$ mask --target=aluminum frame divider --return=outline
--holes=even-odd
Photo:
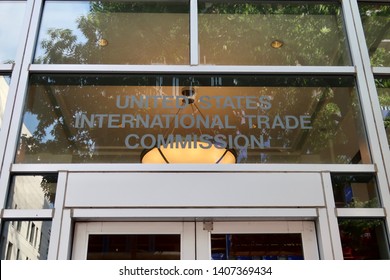
[[[17,51],[16,56],[15,64],[0,64],[0,71],[10,75],[11,77],[11,81],[8,94],[3,118],[2,123],[2,127],[0,133],[0,171],[4,170],[3,169],[4,157],[7,145],[8,134],[9,134],[12,115],[14,108],[14,102],[17,94],[20,77],[21,73],[22,65],[25,53],[25,49],[27,42],[28,31],[30,27],[31,22],[31,18],[33,11],[35,0],[26,1],[25,17],[24,21],[22,25],[22,29],[19,40],[21,41]],[[2,174],[0,182],[0,197],[2,207],[3,205],[3,197],[2,192],[5,187],[3,180],[4,174]],[[7,179],[5,185],[8,181]]]
[[[109,65],[97,64],[33,64],[29,66],[29,71],[32,73],[62,73],[66,74],[73,73],[80,74],[78,73],[92,74],[107,73],[120,74],[124,73],[129,74],[157,74],[167,74],[217,74],[254,74],[261,75],[259,74],[280,75],[284,74],[309,75],[354,75],[356,71],[355,67],[351,66],[271,66],[234,66],[194,65],[117,65],[107,64]]]
[[[318,214],[318,218],[316,222],[317,236],[319,252],[320,259],[325,260],[333,260],[334,258],[334,250],[332,244],[331,232],[329,223],[328,218],[328,213],[326,208],[318,208],[317,210]]]
[[[64,209],[63,212],[61,223],[62,224],[60,234],[58,248],[58,252],[57,259],[60,260],[67,260],[71,258],[72,244],[72,238],[73,240],[72,234],[73,230],[72,215],[72,210],[68,209]]]
[[[190,65],[198,65],[199,63],[199,56],[198,37],[198,1],[196,0],[190,0]]]
[[[167,165],[151,164],[146,165],[140,164],[121,164],[116,164],[38,164],[13,164],[11,167],[11,172],[16,173],[29,173],[33,172],[37,173],[48,172],[57,172],[63,170],[71,172],[254,172],[258,173],[265,172],[295,172],[304,173],[330,171],[331,172],[361,172],[372,173],[376,172],[376,166],[373,164],[347,165],[341,164],[270,164],[266,165],[250,164],[225,165],[203,164]]]
[[[27,38],[27,30],[29,29],[30,21],[34,0],[31,0],[26,2],[25,18],[22,26],[22,30],[20,36],[20,40],[24,43],[20,43],[16,55],[16,59],[15,64],[0,64],[0,71],[4,74],[9,74],[11,77],[11,82],[10,86],[5,107],[5,110],[2,122],[2,128],[0,132],[0,147],[5,147],[0,150],[0,171],[3,163],[3,158],[8,134],[11,117],[13,109],[13,105],[16,93],[19,80],[20,72],[24,54],[24,48],[26,44],[25,38]]]
[[[59,172],[58,176],[56,192],[54,208],[54,215],[53,215],[51,231],[49,248],[48,257],[49,260],[54,260],[58,258],[58,254],[60,241],[60,237],[62,225],[62,221],[66,191],[67,181],[67,172]]]
[[[2,166],[0,176],[0,199],[2,208],[5,208],[9,184],[11,176],[10,170],[16,150],[18,139],[19,128],[22,118],[22,114],[24,99],[28,81],[28,66],[32,58],[34,47],[36,34],[38,26],[40,13],[43,4],[43,0],[27,0],[26,14],[30,15],[26,20],[22,34],[26,38],[23,45],[25,47],[19,49],[14,70],[15,78],[11,80],[10,94],[7,101],[7,108],[12,108],[12,110],[7,110],[7,114],[4,119],[5,120],[3,124],[7,133],[2,131],[0,143],[4,148],[0,152],[2,159]],[[23,210],[4,209],[1,221],[2,226],[5,220],[9,220],[15,218],[33,220],[51,220],[53,216],[53,209]]]
[[[336,215],[336,210],[335,203],[333,195],[331,178],[329,173],[323,173],[322,176],[324,196],[325,198],[327,214],[327,219],[329,227],[330,235],[332,246],[333,256],[335,260],[343,260],[343,257],[341,241],[339,231],[338,221]]]
[[[14,66],[14,64],[0,64],[0,72],[11,72],[13,70]]]
[[[370,61],[368,51],[366,45],[364,33],[359,11],[357,0],[349,0],[350,9],[354,22],[355,32],[356,30],[354,41],[356,41],[356,47],[353,48],[355,57],[361,54],[361,60],[357,60],[358,73],[359,77],[358,81],[361,85],[365,80],[367,87],[367,95],[360,94],[361,98],[365,98],[363,104],[367,104],[364,107],[366,112],[365,117],[369,120],[365,123],[375,123],[375,128],[373,128],[369,125],[366,125],[372,142],[370,146],[374,162],[377,168],[377,178],[379,191],[385,213],[389,213],[390,213],[390,172],[390,151],[384,151],[385,133],[384,127],[382,123],[379,125],[378,121],[382,122],[381,112],[373,75],[369,72],[370,66]],[[387,231],[387,237],[390,241],[390,216],[387,214],[385,220]],[[388,145],[386,140],[386,148]],[[375,134],[377,137],[373,138]]]
[[[351,8],[354,19],[355,27],[362,60],[362,63],[367,84],[368,88],[368,93],[371,103],[375,124],[379,139],[380,147],[383,156],[383,160],[385,167],[385,171],[388,170],[386,175],[388,183],[390,190],[390,151],[386,134],[385,128],[384,128],[382,115],[380,107],[379,99],[376,87],[375,82],[374,74],[384,74],[386,73],[390,75],[390,67],[378,67],[372,68],[366,42],[365,37],[363,26],[360,18],[360,14],[357,0],[351,0]]]

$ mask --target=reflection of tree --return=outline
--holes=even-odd
[[[320,156],[320,162],[345,163],[357,163],[360,159],[358,146],[354,151],[358,154],[349,154],[344,151],[342,147],[357,145],[353,137],[362,135],[361,131],[355,130],[356,135],[352,136],[351,132],[347,130],[346,126],[354,126],[359,127],[358,122],[360,122],[360,110],[356,92],[352,89],[353,83],[352,79],[336,79],[332,77],[322,79],[302,77],[291,79],[284,78],[287,85],[294,86],[294,80],[297,87],[284,88],[283,94],[278,94],[274,96],[274,101],[277,101],[278,109],[275,113],[281,116],[291,115],[295,108],[300,107],[307,108],[304,114],[310,116],[312,129],[305,130],[301,130],[299,135],[291,135],[295,130],[287,129],[278,131],[278,135],[272,135],[272,138],[283,139],[282,147],[292,148],[290,151],[292,156],[299,151],[298,157],[314,155]],[[310,96],[302,97],[302,90],[311,90]],[[302,102],[305,100],[312,100],[310,106]],[[274,134],[270,130],[269,135]]]
[[[366,42],[368,47],[371,60],[371,64],[374,66],[390,66],[390,47],[384,45],[382,41],[384,39],[390,39],[390,4],[380,3],[375,4],[369,3],[359,3],[360,15],[362,20],[363,26],[365,32]]]
[[[310,132],[308,139],[307,148],[310,154],[317,154],[323,152],[326,147],[332,158],[335,148],[334,146],[341,147],[349,142],[348,136],[342,127],[342,122],[345,117],[346,112],[342,112],[340,105],[334,98],[333,94],[333,90],[328,88],[329,89],[324,89],[324,91],[319,98],[319,105],[316,111],[312,117],[313,122],[312,123],[313,128]],[[339,163],[351,163],[352,157],[348,157],[346,158],[333,158],[330,160]],[[345,101],[349,102],[352,100],[347,100]]]
[[[47,32],[49,36],[48,39],[41,42],[42,48],[46,50],[46,54],[35,61],[38,63],[46,63],[44,64],[57,63],[63,64],[70,63],[78,63],[82,59],[81,54],[82,45],[77,42],[77,36],[73,35],[71,30],[67,29],[49,29]]]
[[[336,79],[332,77],[294,77],[282,76],[270,78],[266,76],[224,76],[216,77],[204,76],[114,75],[82,75],[32,75],[24,123],[28,124],[36,120],[38,125],[32,127],[29,135],[22,135],[21,147],[16,162],[138,162],[141,150],[126,150],[124,140],[129,133],[152,134],[165,134],[167,130],[162,127],[133,129],[128,124],[124,127],[108,128],[107,118],[101,128],[76,127],[75,122],[76,115],[107,114],[133,114],[148,115],[175,114],[177,110],[161,108],[161,102],[158,108],[117,109],[114,102],[118,96],[154,96],[171,95],[173,89],[191,85],[197,87],[198,95],[214,96],[229,92],[229,96],[269,96],[272,100],[271,111],[260,107],[235,109],[212,105],[208,110],[202,110],[203,115],[229,116],[229,123],[237,129],[222,128],[198,129],[194,132],[180,128],[175,130],[175,134],[185,135],[190,133],[216,135],[262,135],[268,143],[264,150],[256,149],[245,151],[247,155],[239,162],[311,162],[311,159],[303,159],[305,155],[314,155],[319,158],[314,161],[327,162],[349,163],[357,150],[355,135],[344,131],[345,125],[354,125],[359,119],[359,115],[345,121],[346,117],[359,111],[353,104],[355,92],[351,88],[354,79]],[[255,116],[259,115],[268,116],[271,124],[276,117],[295,116],[303,115],[310,116],[312,129],[291,129],[284,127],[268,128],[263,125],[261,129],[255,125],[249,128],[247,115]],[[218,86],[211,86],[210,79],[219,78],[221,82]],[[331,151],[344,157],[334,159],[330,155]],[[189,107],[183,110],[184,114],[193,114]],[[342,149],[348,145],[353,147],[349,153]],[[170,91],[164,93],[164,88]]]
[[[18,154],[18,158],[23,159],[25,155],[36,155],[39,162],[41,154],[58,154],[62,155],[73,154],[79,157],[86,159],[92,154],[94,143],[90,136],[89,131],[84,130],[80,130],[76,132],[70,131],[70,127],[74,125],[74,117],[85,109],[77,102],[79,100],[77,95],[70,93],[68,87],[62,90],[59,88],[54,89],[49,85],[57,82],[56,77],[50,76],[39,75],[31,77],[29,97],[26,108],[26,113],[24,122],[28,123],[30,118],[38,120],[37,126],[33,131],[29,131],[32,135],[26,134],[21,136],[21,148],[22,154]],[[58,105],[59,95],[62,95],[62,99],[67,99],[72,105],[72,116],[65,115],[63,109]],[[85,98],[89,101],[91,105],[95,105],[97,109],[101,106],[96,99],[88,93],[85,93]],[[85,82],[81,76],[77,79],[80,85]],[[42,83],[48,86],[43,88],[36,85]]]
[[[375,80],[378,93],[379,100],[382,111],[383,119],[384,126],[386,131],[388,142],[390,148],[390,79],[386,78],[379,78]]]
[[[26,109],[39,123],[31,135],[22,136],[21,150],[30,155],[35,155],[38,162],[42,154],[50,154],[73,155],[76,162],[98,161],[96,151],[97,146],[123,146],[123,138],[128,131],[115,130],[116,136],[109,140],[95,129],[74,129],[74,118],[80,114],[103,113],[118,113],[109,109],[106,104],[110,97],[117,95],[129,95],[124,84],[141,85],[140,90],[132,94],[141,95],[145,94],[145,86],[158,86],[158,80],[164,78],[159,76],[141,78],[136,82],[128,80],[135,77],[123,76],[119,77],[89,76],[64,78],[54,75],[32,76],[28,103]],[[271,148],[277,140],[277,145],[283,153],[275,158],[279,162],[299,161],[302,154],[321,154],[326,162],[351,163],[351,156],[332,159],[328,154],[334,144],[342,147],[348,145],[355,136],[345,135],[340,124],[349,111],[353,110],[354,120],[360,120],[360,116],[356,116],[358,103],[351,97],[355,94],[351,80],[344,85],[342,79],[331,77],[328,82],[321,78],[273,77],[271,84],[266,84],[269,77],[257,79],[253,77],[252,86],[260,85],[258,94],[265,94],[273,96],[274,115],[284,116],[290,114],[302,106],[307,109],[306,115],[311,115],[313,129],[304,131],[298,137],[292,129],[265,130],[261,131],[267,142],[271,138]],[[341,22],[338,21],[337,30],[328,30],[321,20],[315,21],[311,15],[316,15],[319,20],[323,15],[339,17],[339,7],[335,5],[309,5],[233,4],[214,3],[200,6],[201,13],[224,14],[241,23],[235,30],[230,30],[222,40],[211,40],[213,44],[205,47],[213,50],[215,56],[227,54],[219,51],[224,48],[219,43],[229,44],[233,47],[240,42],[235,36],[245,36],[246,29],[241,27],[254,27],[252,14],[272,14],[284,23],[279,26],[266,26],[270,31],[287,26],[291,29],[287,31],[297,44],[292,48],[297,51],[296,55],[290,56],[285,53],[280,56],[281,64],[294,64],[298,54],[300,63],[308,65],[334,65],[345,64],[345,44],[342,33]],[[123,22],[115,13],[135,13],[142,12],[159,13],[176,11],[183,12],[183,7],[168,6],[164,3],[142,2],[118,2],[94,1],[90,4],[90,13],[77,19],[78,28],[86,39],[81,41],[70,29],[47,29],[48,37],[40,43],[45,53],[36,60],[40,63],[106,63],[104,50],[97,44],[98,40],[107,36],[107,27],[118,29]],[[164,43],[163,52],[153,59],[162,63],[166,58],[172,63],[182,63],[186,60],[175,52],[176,46],[168,44],[182,32],[181,22],[183,18],[170,30],[168,38],[158,38],[157,40]],[[143,56],[142,61],[150,61],[148,47],[156,44],[156,37],[144,34],[145,30],[136,30],[139,37],[144,39],[139,55]],[[199,27],[200,31],[209,35],[221,34],[223,25],[213,25],[205,20]],[[210,77],[206,78],[208,82],[199,82],[200,77],[193,79],[184,76],[176,79],[180,81],[180,85],[209,86]],[[255,113],[242,110],[234,110],[237,128],[241,126],[246,114],[268,114],[263,109]],[[338,38],[335,48],[341,51],[330,58],[326,44],[320,43],[333,39],[336,33]],[[272,51],[267,44],[267,50],[262,48],[249,50],[254,58],[259,55],[266,60],[268,56],[267,51]],[[300,92],[303,87],[313,88],[313,93],[306,98],[313,100],[311,105],[304,101]],[[111,156],[109,160],[115,162],[126,161],[126,156],[119,154],[115,156]],[[240,86],[244,77],[233,78],[232,86]],[[272,156],[262,156],[262,162],[273,162]],[[344,87],[341,93],[334,93],[333,87]],[[68,113],[64,115],[62,107],[66,99]],[[111,85],[118,85],[114,91],[104,88]],[[124,34],[114,32],[111,38],[123,36]],[[246,162],[258,162],[259,158],[251,158]],[[308,15],[303,26],[300,18]],[[238,55],[232,62],[240,64]],[[252,132],[259,134],[258,128],[251,128]],[[19,154],[17,159],[23,162],[23,154]],[[221,86],[228,86],[224,77]],[[216,129],[211,135],[222,132]],[[293,153],[287,156],[289,148]],[[233,133],[243,133],[240,129]],[[272,65],[271,61],[261,60]],[[184,44],[188,44],[188,37]],[[219,115],[226,114],[221,111]],[[271,86],[262,90],[267,85]],[[284,92],[280,93],[282,87]]]
[[[348,64],[348,60],[340,13],[340,5],[328,4],[290,4],[282,5],[278,3],[252,3],[201,3],[200,10],[199,28],[201,43],[201,50],[210,55],[212,61],[223,62],[227,61],[233,64],[242,64],[247,63],[251,64],[280,65],[343,65]],[[272,49],[269,44],[276,39],[281,39],[287,45],[278,50]],[[248,54],[250,61],[242,62],[242,51]]]
[[[58,175],[56,174],[48,174],[42,176],[41,187],[44,193],[45,197],[51,205],[54,205],[55,198],[56,192],[56,187]]]
[[[130,113],[126,111],[119,111],[115,106],[116,97],[130,95],[126,83],[135,87],[130,94],[139,96],[156,94],[156,89],[149,87],[146,91],[144,85],[156,84],[156,77],[132,76],[119,75],[115,76],[105,75],[96,76],[92,75],[79,76],[75,75],[64,76],[60,75],[33,75],[30,79],[30,87],[25,113],[24,123],[28,124],[37,120],[37,125],[31,128],[28,134],[22,134],[20,147],[16,162],[125,162],[134,161],[134,159],[129,159],[129,155],[123,152],[125,136],[130,133],[128,126],[124,128],[107,129],[107,120],[104,121],[103,129],[76,128],[75,120],[77,115],[106,114]],[[134,114],[139,113],[144,114],[151,113],[149,108],[130,111]],[[99,150],[105,147],[111,147],[108,157],[101,154],[107,152]]]
[[[165,64],[183,64],[188,62],[188,48],[189,42],[188,33],[188,13],[186,5],[174,4],[169,5],[165,2],[125,2],[91,1],[89,4],[90,12],[76,19],[77,25],[77,30],[58,28],[47,28],[47,35],[39,42],[44,54],[36,58],[35,63],[108,63],[113,64],[117,63],[144,64],[152,63]],[[99,39],[108,39],[108,47],[99,46]],[[150,16],[158,13],[162,14],[161,21]],[[171,15],[169,20],[164,21],[164,13]],[[187,16],[180,16],[181,13]],[[78,31],[82,34],[77,35]],[[125,14],[133,14],[128,16]]]
[[[336,207],[361,208],[376,208],[380,207],[380,202],[378,198],[376,180],[372,174],[367,174],[362,173],[353,175],[347,174],[336,174],[332,176],[332,181],[333,191]]]
[[[295,65],[347,65],[349,61],[340,13],[340,6],[336,4],[302,4],[236,3],[204,3],[199,3],[199,34],[201,51],[206,50],[212,61],[228,62],[232,64]],[[40,42],[45,53],[36,59],[36,63],[126,63],[143,64],[147,63],[172,64],[188,64],[189,43],[188,32],[189,25],[188,6],[164,2],[124,2],[90,1],[90,13],[77,19],[78,29],[84,38],[75,36],[76,30],[49,28],[45,39]],[[180,13],[187,16],[171,18],[169,23],[141,19],[136,16],[143,13],[158,14],[163,19],[163,13]],[[110,38],[109,42],[120,42],[127,45],[115,45],[114,49],[100,47],[97,42],[102,38]],[[270,43],[276,39],[285,40],[286,47],[279,50],[270,48]],[[250,61],[242,61],[244,51]],[[127,13],[134,13],[129,17],[122,17]],[[277,38],[278,34],[283,34],[283,38]],[[259,40],[254,40],[255,35]]]
[[[339,220],[340,235],[343,248],[344,258],[357,259],[388,259],[388,253],[383,253],[381,249],[380,249],[381,235],[383,235],[383,221],[379,219],[352,219],[344,218]],[[387,251],[385,248],[383,251]]]

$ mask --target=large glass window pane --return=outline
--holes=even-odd
[[[359,260],[371,260],[388,259],[390,258],[389,251],[389,244],[387,238],[385,226],[382,219],[366,218],[361,218],[357,219],[351,218],[339,218],[339,225],[340,235],[344,259]]]
[[[10,81],[10,76],[8,76],[0,75],[0,129],[1,129],[3,121],[3,118],[6,106],[7,98],[9,89]]]
[[[20,37],[20,33],[22,28],[24,14],[25,12],[25,1],[0,1],[0,60],[0,64],[14,63],[15,61],[16,53]]]
[[[390,67],[390,3],[359,3],[360,13],[365,35],[372,66],[380,67],[383,66]]]
[[[326,66],[337,65],[349,65],[350,61],[346,41],[346,36],[344,31],[339,1],[327,1],[321,4],[316,1],[278,1],[219,1],[199,0],[199,28],[200,64],[233,65],[322,65]]]
[[[375,80],[378,94],[378,96],[381,108],[383,120],[386,132],[388,143],[390,149],[390,78],[379,78]]]
[[[59,75],[32,75],[30,82],[21,131],[19,149],[16,156],[16,163],[91,163],[110,162],[137,163],[141,162],[170,163],[332,163],[354,164],[370,162],[358,98],[353,77],[240,76],[180,75],[103,75],[65,76]]]
[[[88,246],[87,259],[90,260],[180,260],[180,243],[181,245],[180,235],[164,234],[136,234],[132,235],[114,234],[108,235],[104,234],[98,235],[89,235],[88,242]]]
[[[51,227],[52,221],[33,220],[28,221],[7,221],[3,223],[0,247],[1,259],[14,260],[47,260],[50,238]]]
[[[54,204],[56,191],[57,178],[57,174],[47,174],[43,175],[20,175],[14,176],[12,182],[9,193],[7,204],[7,208],[12,209],[49,209],[54,208]]]
[[[336,207],[363,208],[375,208],[380,207],[380,201],[379,199],[375,177],[373,174],[368,174],[360,173],[358,174],[332,174],[332,183],[334,196]]]
[[[128,1],[114,0],[112,1],[46,1],[43,13],[34,63],[62,64],[189,64],[189,1]]]

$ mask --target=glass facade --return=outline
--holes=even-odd
[[[1,259],[347,259],[389,259],[390,221],[390,153],[389,146],[390,70],[389,1],[269,1],[169,0],[27,1],[0,1],[0,187]]]
[[[286,3],[275,1],[262,2],[258,1],[203,1],[199,2],[199,32],[200,64],[225,65],[321,65],[325,66],[338,65],[350,65],[350,59],[344,31],[340,4],[336,1],[328,1],[320,4],[301,1]]]
[[[51,225],[51,221],[43,221],[37,220],[23,221],[19,220],[17,221],[7,221],[2,223],[1,240],[0,246],[1,252],[1,259],[14,260],[46,260],[48,256],[48,252],[50,239]]]
[[[337,207],[362,208],[378,208],[381,206],[380,200],[378,194],[377,186],[375,178],[372,174],[364,174],[360,173],[358,174],[333,174],[332,179],[333,190],[336,206]]]
[[[365,3],[363,2],[359,4],[361,17],[366,39],[367,46],[371,61],[372,66],[379,67],[390,67],[390,7],[389,3]]]
[[[389,259],[389,248],[385,230],[383,220],[379,219],[350,219],[344,218],[339,220],[339,226],[344,259],[359,260],[370,260]]]
[[[380,103],[383,120],[383,121],[389,146],[390,148],[390,79],[388,78],[379,78],[375,80],[378,93],[379,103]]]
[[[16,163],[95,162],[116,162],[139,163],[144,150],[162,146],[173,148],[180,146],[192,146],[208,152],[213,145],[235,151],[237,163],[338,163],[353,164],[370,162],[367,148],[358,98],[353,79],[347,77],[235,76],[169,76],[165,75],[131,76],[127,75],[113,76],[35,75],[31,77],[19,147]],[[194,92],[194,96],[183,95],[188,87]],[[172,158],[167,155],[166,159],[172,163]]]
[[[49,209],[54,208],[54,204],[56,191],[57,175],[55,174],[48,174],[44,175],[22,175],[14,176],[8,197],[7,208],[10,209]]]
[[[41,23],[34,63],[57,64],[189,64],[189,1],[72,1],[71,5],[66,1],[46,1]]]

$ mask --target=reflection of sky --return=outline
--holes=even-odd
[[[31,112],[26,112],[24,116],[24,123],[23,123],[27,129],[29,133],[34,134],[32,133],[36,132],[39,122],[38,118],[37,120],[37,115],[33,114],[29,113]],[[48,140],[52,140],[55,138],[54,137],[51,133],[56,123],[54,123],[45,129],[45,135],[43,139],[42,138],[42,143],[44,143],[48,141]]]
[[[30,133],[34,133],[37,128],[39,122],[36,116],[28,112],[26,112],[24,116],[24,124]]]
[[[85,42],[86,38],[78,28],[77,20],[82,16],[86,16],[90,9],[90,5],[88,1],[73,2],[65,1],[56,1],[54,2],[47,2],[44,8],[40,30],[37,48],[35,58],[41,56],[44,52],[40,45],[42,40],[49,39],[47,32],[47,30],[53,28],[68,29],[72,30],[73,35],[77,35],[77,42]]]
[[[4,63],[10,60],[15,60],[16,52],[19,41],[20,33],[22,26],[23,22],[23,18],[25,11],[25,2],[20,2],[8,1],[4,2],[0,1],[0,59],[0,63]]]

